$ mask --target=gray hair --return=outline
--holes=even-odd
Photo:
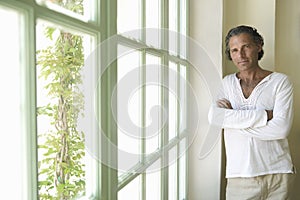
[[[225,43],[226,47],[225,52],[226,55],[229,60],[232,60],[231,55],[230,57],[229,41],[231,37],[238,35],[242,33],[245,33],[250,35],[255,43],[259,45],[261,45],[262,48],[264,44],[264,40],[263,37],[259,34],[255,28],[248,26],[242,25],[231,29],[228,33],[225,39]],[[258,53],[258,60],[259,60],[263,57],[264,53],[263,49],[259,52]]]

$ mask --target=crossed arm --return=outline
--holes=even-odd
[[[281,87],[278,93],[272,98],[275,98],[275,102],[272,110],[237,110],[233,109],[231,102],[226,99],[222,98],[216,101],[216,103],[210,108],[209,115],[209,122],[214,125],[220,126],[226,129],[238,129],[240,133],[246,135],[250,137],[254,137],[263,140],[272,140],[285,139],[288,135],[292,124],[293,118],[293,91],[292,86],[289,82],[285,82]]]
[[[219,108],[232,109],[233,109],[231,104],[229,100],[225,99],[218,99],[216,103]],[[271,120],[273,117],[273,110],[265,110],[267,114],[267,121]]]

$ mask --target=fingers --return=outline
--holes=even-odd
[[[266,110],[267,114],[267,121],[271,120],[273,117],[273,110]]]
[[[225,99],[221,99],[217,101],[217,106],[221,108],[232,109],[232,106],[229,100]]]

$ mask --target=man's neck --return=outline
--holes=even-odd
[[[258,67],[246,70],[245,70],[238,72],[238,78],[243,80],[247,82],[250,81],[256,80],[257,79],[261,79],[261,77],[266,76],[263,74],[265,74],[263,69],[258,66]]]

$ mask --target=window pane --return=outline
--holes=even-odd
[[[160,28],[160,16],[161,18],[160,11],[160,1],[158,0],[146,0],[146,28]]]
[[[81,196],[88,195],[86,191],[86,181],[92,181],[91,176],[87,177],[86,171],[90,167],[92,156],[87,153],[85,142],[86,138],[90,139],[90,133],[79,127],[78,122],[85,116],[89,116],[91,112],[86,112],[85,104],[86,96],[91,94],[87,94],[83,89],[83,77],[91,77],[91,74],[83,74],[85,58],[89,55],[92,47],[92,37],[84,34],[64,29],[54,24],[39,20],[36,27],[37,61],[37,107],[38,115],[37,119],[38,137],[38,183],[40,199],[57,198],[73,198]]]
[[[178,20],[177,15],[178,17],[177,10],[178,10],[177,7],[177,0],[169,0],[169,29],[172,31],[177,31],[177,29],[178,25],[177,27]]]
[[[187,147],[187,139],[184,139],[180,141],[179,148],[179,170],[178,182],[179,184],[179,199],[187,199],[187,153],[186,155]]]
[[[146,97],[145,117],[146,121],[146,153],[148,154],[153,152],[158,149],[159,145],[159,135],[161,127],[160,126],[160,118],[161,100],[161,86],[160,81],[161,83],[160,77],[161,75],[160,70],[161,72],[160,58],[156,56],[150,54],[146,54]]]
[[[1,113],[0,117],[1,125],[2,138],[0,141],[1,163],[0,168],[0,173],[1,177],[4,182],[1,188],[1,199],[22,199],[22,182],[20,178],[22,179],[22,169],[25,169],[22,165],[22,146],[23,142],[21,142],[22,134],[22,129],[21,118],[22,112],[21,82],[20,84],[21,76],[21,66],[25,63],[20,63],[22,59],[20,55],[21,43],[21,33],[24,32],[21,28],[20,20],[24,17],[15,11],[0,5],[0,19],[1,17],[0,25],[2,29],[0,33],[0,41],[1,45],[0,48],[1,62],[0,85],[0,89],[2,94],[2,98],[0,98],[0,107]]]
[[[179,99],[179,95],[177,91],[177,75],[178,77],[177,68],[177,64],[173,62],[169,62],[169,105],[169,140],[170,140],[177,136],[177,113],[178,115],[177,108],[177,102]]]
[[[148,30],[146,34],[146,42],[147,44],[155,47],[158,48],[160,47],[160,38],[161,18],[160,9],[161,11],[160,2],[159,0],[146,0],[146,16],[145,14],[146,20],[146,24],[145,26]]]
[[[75,0],[36,0],[37,3],[50,9],[70,16],[79,19],[86,21],[87,21],[94,18],[94,16],[92,16],[93,10],[91,10],[96,8],[95,2],[96,3],[94,0],[79,0],[81,1]]]
[[[176,160],[177,156],[177,146],[176,146],[170,150],[169,153],[169,158],[170,162],[169,163],[170,165],[168,166],[169,170],[169,200],[176,200],[177,198],[177,190],[178,192],[177,183],[178,181],[177,164]]]
[[[179,17],[177,10],[178,12],[177,3],[179,1],[175,0],[169,0],[169,28],[170,32],[169,37],[169,46],[170,54],[175,55],[177,55],[178,51],[178,40],[177,42],[178,34],[178,15]]]
[[[183,65],[180,65],[180,89],[179,94],[180,98],[180,104],[179,108],[180,116],[179,129],[180,133],[186,130],[187,126],[187,89],[187,71],[186,73],[187,67]]]
[[[129,200],[127,199],[134,200],[139,200],[140,198],[141,189],[140,191],[141,180],[141,175],[137,177],[127,185],[118,192],[118,200]]]
[[[140,62],[140,52],[138,51],[131,50],[132,52],[127,54],[123,56],[118,59],[118,84],[118,114],[117,118],[118,122],[118,149],[123,152],[128,153],[124,155],[131,155],[129,160],[127,157],[121,156],[118,157],[119,175],[128,170],[132,167],[139,162],[140,149],[141,123],[141,105],[140,101],[141,97],[140,78],[140,68],[139,70]],[[118,51],[123,52],[126,47],[119,45],[118,47]],[[127,49],[126,52],[130,52]]]
[[[118,0],[117,2],[118,6],[117,15],[117,27],[118,33],[122,34],[126,32],[130,32],[129,36],[135,38],[140,39],[140,31],[136,30],[141,28],[141,5],[140,0]]]
[[[161,194],[161,173],[160,169],[161,165],[161,161],[160,159],[150,166],[146,173],[146,200],[160,200]]]
[[[187,11],[186,0],[181,0],[180,3],[180,35],[181,33],[180,42],[180,54],[182,58],[186,58],[187,56],[187,37]]]

